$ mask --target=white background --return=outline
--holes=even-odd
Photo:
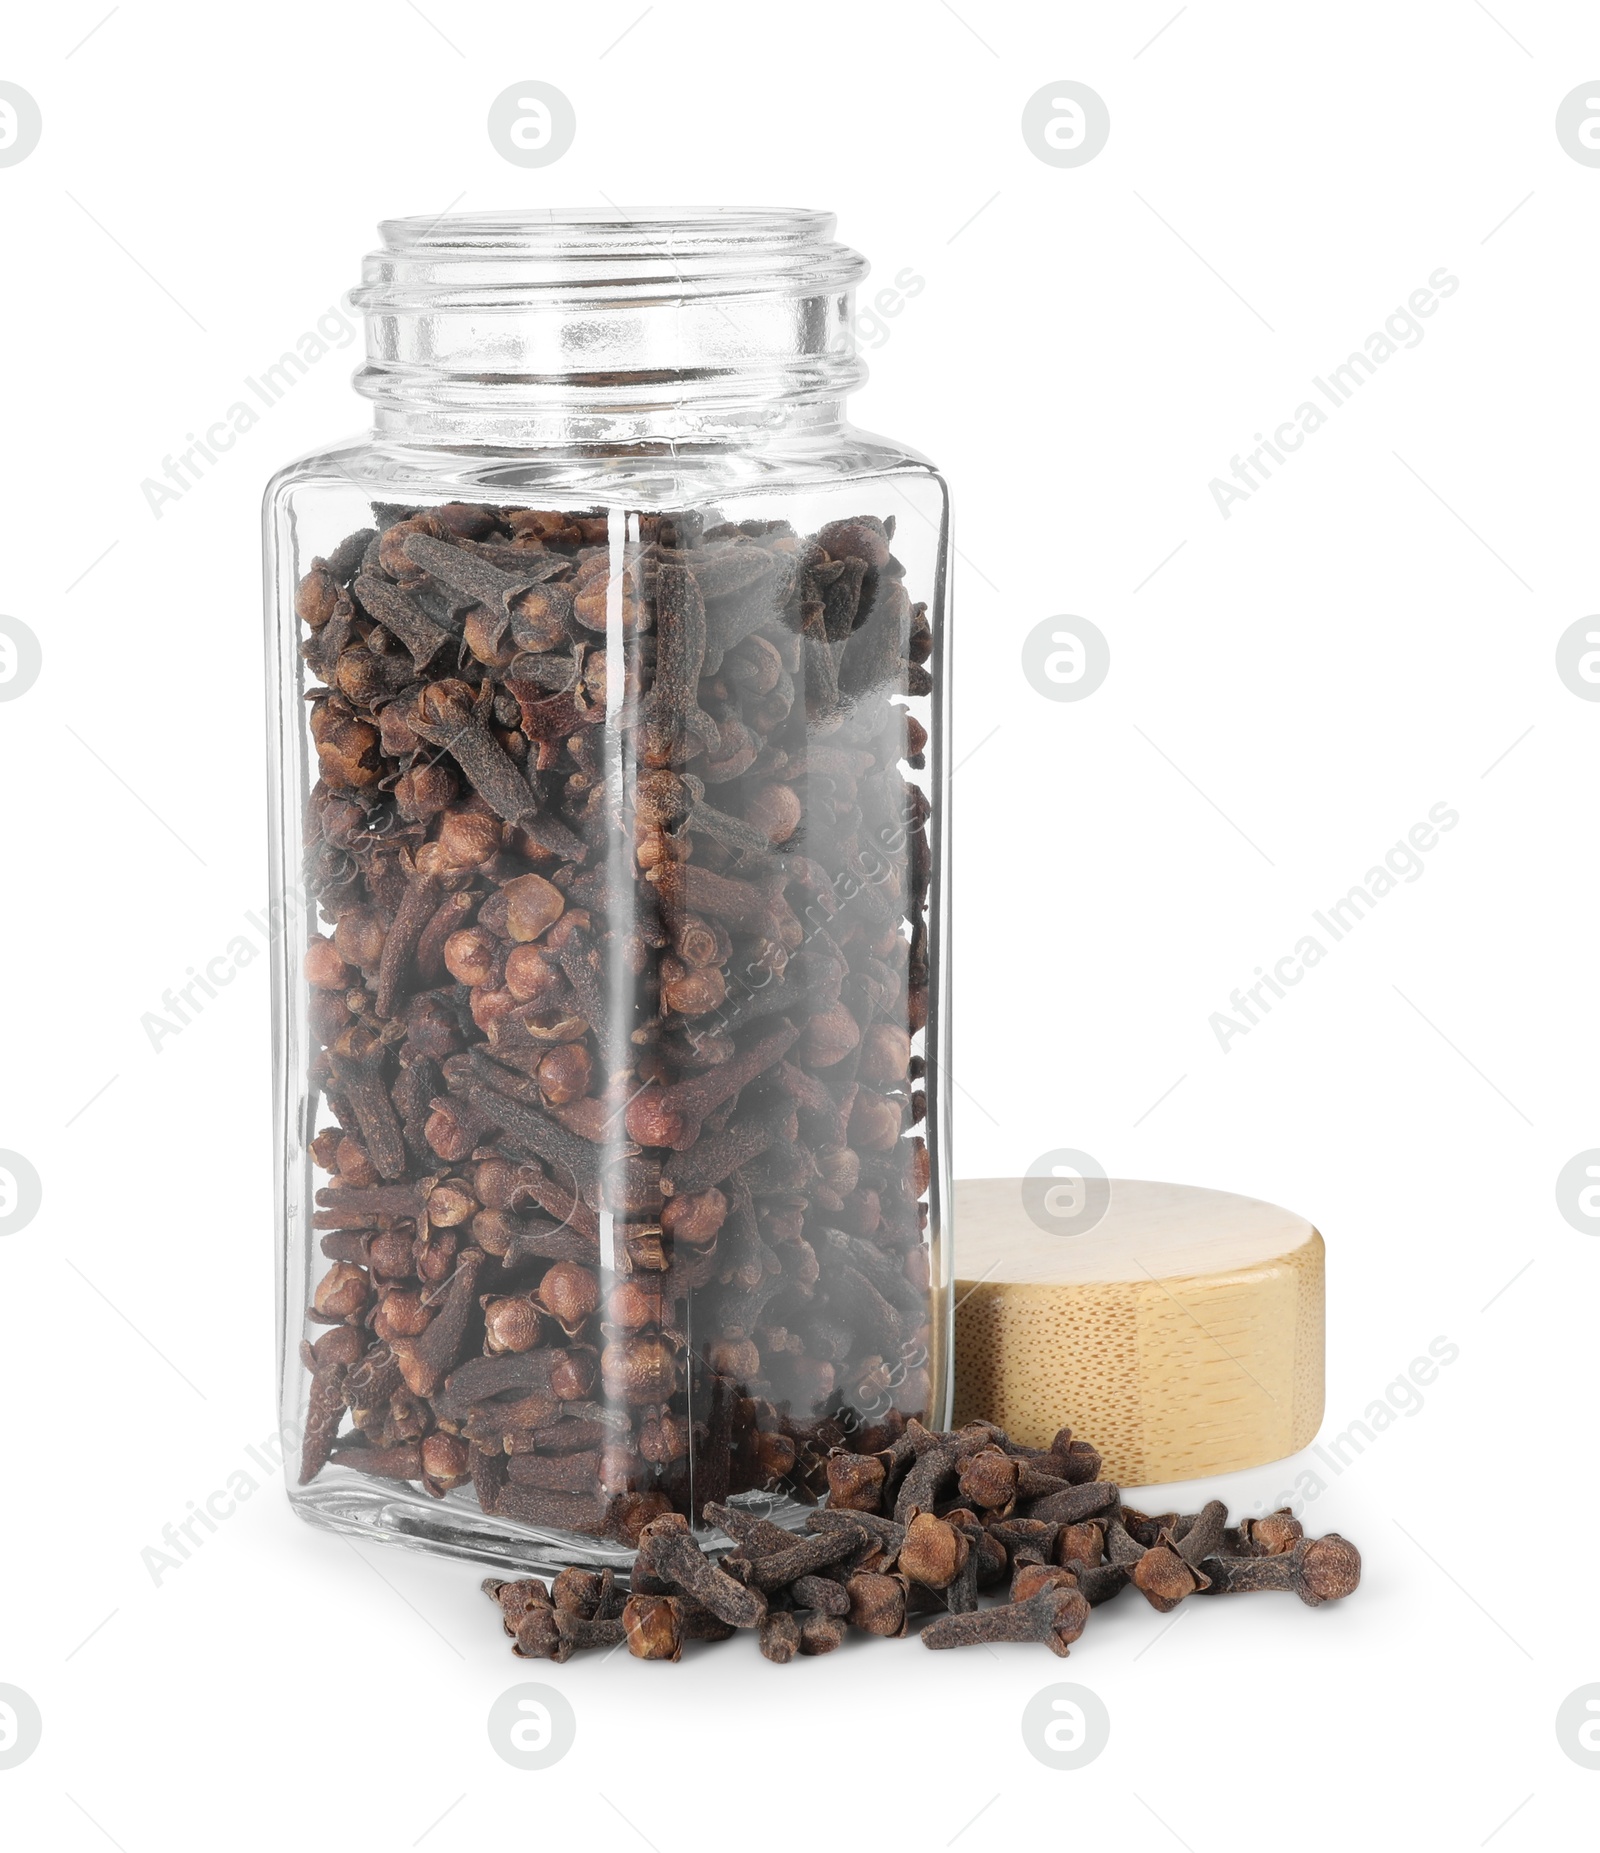
[[[42,1709],[42,1748],[0,1779],[0,1833],[16,1848],[558,1844],[992,1844],[1045,1834],[1199,1853],[1241,1843],[1522,1848],[1572,1839],[1600,1789],[1557,1745],[1557,1705],[1600,1673],[1592,1604],[1594,1287],[1600,1247],[1557,1214],[1556,1173],[1599,1139],[1593,1062],[1594,772],[1600,713],[1557,679],[1556,639],[1594,607],[1599,176],[1557,143],[1557,103],[1600,71],[1600,15],[1537,0],[1117,6],[606,4],[133,5],[72,4],[12,17],[0,65],[43,109],[40,147],[0,176],[4,239],[0,605],[43,639],[39,684],[0,712],[6,851],[0,1142],[38,1167],[43,1211],[0,1245],[0,1377],[6,1414],[0,1674]],[[1310,1507],[1365,1551],[1360,1595],[1315,1613],[1289,1600],[1101,1610],[1065,1667],[1033,1647],[949,1655],[875,1642],[779,1670],[742,1640],[665,1669],[616,1658],[527,1667],[511,1659],[470,1567],[348,1545],[298,1524],[272,1482],[156,1585],[140,1553],[243,1468],[274,1424],[266,961],[154,1053],[139,1020],[266,900],[256,508],[274,467],[362,422],[349,349],[328,357],[158,521],[139,487],[353,284],[379,217],[463,207],[607,204],[826,205],[884,282],[907,266],[926,282],[874,350],[858,421],[919,446],[949,473],[957,507],[957,1172],[1014,1174],[1052,1146],[1084,1146],[1114,1175],[1178,1178],[1284,1201],[1317,1221],[1330,1245],[1328,1433],[1346,1428],[1439,1336],[1460,1356]],[[1307,980],[1224,1055],[1207,1020],[1440,801],[1461,823]],[[1207,487],[1442,265],[1461,287],[1278,474],[1224,521]],[[577,1711],[576,1748],[545,1773],[509,1769],[485,1734],[490,1703],[526,1677],[560,1685]],[[1018,1732],[1025,1701],[1061,1678],[1089,1685],[1110,1708],[1110,1748],[1075,1774],[1043,1768]],[[1023,637],[1057,613],[1091,617],[1111,641],[1111,676],[1081,704],[1042,699],[1020,673]],[[554,168],[510,167],[484,133],[491,99],[533,77],[573,100],[577,141]],[[1083,168],[1045,166],[1019,132],[1026,99],[1069,77],[1107,100],[1110,144]],[[1272,1503],[1308,1463],[1284,1462],[1217,1489],[1245,1509]]]

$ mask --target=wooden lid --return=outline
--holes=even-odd
[[[1083,1233],[1072,1233],[1072,1218],[1063,1216],[1059,1233],[1041,1228],[1028,1211],[1030,1199],[1046,1221],[1053,1221],[1042,1201],[1047,1179],[957,1179],[954,1190],[956,1279],[967,1284],[986,1279],[1039,1284],[1110,1283],[1234,1272],[1270,1263],[1319,1239],[1308,1220],[1270,1203],[1224,1191],[1165,1182],[1110,1180],[1104,1213]]]
[[[955,1420],[988,1417],[1026,1445],[1044,1446],[1065,1425],[1101,1450],[1106,1476],[1128,1486],[1146,1486],[1230,1472],[1276,1460],[1309,1444],[1320,1423],[1323,1405],[1323,1241],[1310,1221],[1282,1208],[1233,1193],[1160,1182],[1084,1179],[1067,1173],[1043,1177],[957,1181],[954,1194]]]

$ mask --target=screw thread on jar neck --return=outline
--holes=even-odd
[[[367,256],[352,302],[366,317],[366,359],[354,382],[373,401],[376,432],[395,441],[443,446],[638,445],[739,439],[838,424],[846,397],[867,375],[854,343],[854,288],[868,268],[861,255],[832,241],[833,215],[805,210],[672,209],[635,218],[581,211],[457,215],[389,221],[382,226],[383,248]]]

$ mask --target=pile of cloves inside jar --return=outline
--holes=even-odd
[[[1063,1429],[1046,1450],[1019,1447],[986,1421],[943,1434],[912,1420],[894,1444],[870,1456],[839,1450],[828,1462],[829,1495],[799,1536],[732,1506],[710,1505],[703,1516],[734,1541],[721,1556],[703,1550],[679,1513],[646,1524],[627,1591],[610,1571],[564,1570],[549,1585],[539,1578],[485,1581],[519,1656],[564,1660],[581,1647],[625,1647],[636,1658],[678,1660],[687,1641],[727,1639],[740,1629],[756,1629],[761,1653],[775,1662],[832,1651],[852,1629],[882,1637],[902,1636],[919,1616],[923,1644],[936,1649],[996,1642],[1041,1642],[1062,1657],[1083,1633],[1091,1611],[1131,1586],[1163,1614],[1190,1596],[1281,1590],[1314,1607],[1350,1594],[1360,1581],[1360,1553],[1337,1533],[1310,1540],[1287,1509],[1231,1527],[1222,1502],[1208,1502],[1198,1514],[1144,1514],[1122,1504],[1118,1486],[1098,1480],[1099,1454]],[[1000,1604],[980,1606],[980,1593],[1004,1589]]]
[[[820,1498],[834,1449],[897,1447],[931,1395],[925,1067],[931,867],[924,728],[908,706],[932,692],[933,629],[892,550],[893,520],[859,515],[799,536],[783,521],[708,522],[702,515],[583,515],[460,503],[427,509],[386,507],[303,575],[297,593],[318,772],[306,824],[307,882],[329,926],[307,949],[312,1101],[326,1104],[309,1151],[327,1173],[312,1221],[328,1264],[308,1316],[329,1329],[301,1350],[311,1377],[301,1483],[336,1466],[475,1500],[510,1522],[636,1543],[649,1523],[760,1489]]]

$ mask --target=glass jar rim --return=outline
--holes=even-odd
[[[636,302],[738,294],[819,295],[853,287],[869,269],[861,254],[832,240],[836,215],[817,209],[672,206],[627,213],[611,208],[516,209],[412,216],[381,222],[382,248],[366,256],[362,285],[350,293],[352,303],[367,313],[464,305],[502,309],[617,291]]]

